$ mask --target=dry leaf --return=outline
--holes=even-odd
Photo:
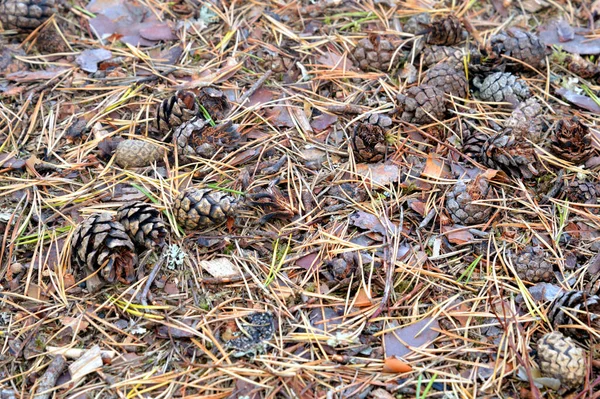
[[[548,46],[556,45],[561,47],[564,51],[581,55],[590,54],[600,54],[600,39],[591,39],[585,36],[589,34],[588,30],[580,28],[570,27],[566,21],[553,21],[540,28],[539,37],[541,42]]]
[[[203,260],[199,262],[200,266],[211,275],[216,278],[227,278],[240,275],[241,274],[239,268],[232,263],[228,258],[223,257],[210,260]]]
[[[448,166],[440,157],[439,155],[431,152],[428,155],[425,168],[423,171],[422,175],[435,179],[447,178],[451,178],[452,175]]]
[[[399,166],[392,164],[366,164],[362,163],[356,165],[356,170],[358,175],[373,183],[384,186],[393,183],[399,182],[401,175],[401,169]]]
[[[451,226],[441,226],[441,230],[446,236],[450,243],[459,245],[473,242],[475,238],[472,233],[470,233],[468,229],[463,226],[457,225]]]
[[[77,64],[80,65],[81,69],[89,73],[93,73],[98,71],[98,64],[103,61],[111,59],[112,55],[110,51],[103,49],[90,49],[82,52],[76,59]]]
[[[600,106],[591,98],[585,95],[581,95],[574,92],[568,89],[564,88],[557,89],[556,93],[560,95],[567,101],[577,106],[592,112],[600,113]]]
[[[386,357],[382,371],[385,373],[404,373],[412,371],[412,367],[409,364],[405,363],[401,360],[394,356],[390,357]]]
[[[75,318],[67,316],[65,316],[60,318],[60,323],[67,327],[71,327],[71,328],[76,336],[80,331],[82,331],[86,330],[89,325],[89,323],[81,318]]]
[[[394,356],[401,357],[405,356],[412,352],[412,348],[420,348],[426,346],[430,346],[431,342],[439,335],[439,326],[438,322],[430,317],[425,318],[405,327],[395,329],[384,334],[384,338],[385,354],[386,358]]]
[[[355,306],[360,308],[361,307],[368,307],[372,305],[372,300],[364,288],[365,287],[361,287],[358,291],[356,295],[356,299],[354,303]]]

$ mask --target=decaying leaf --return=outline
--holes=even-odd
[[[112,57],[112,53],[110,51],[103,49],[92,49],[83,51],[76,59],[76,61],[84,71],[92,73],[96,72],[98,69],[98,64],[103,61],[108,60]]]
[[[439,335],[439,325],[437,320],[427,317],[415,323],[401,328],[396,328],[384,334],[384,338],[385,354],[386,358],[395,357],[402,357],[407,355],[412,352],[413,348],[421,348],[430,345],[433,340]]]
[[[232,263],[228,258],[223,257],[210,260],[203,260],[199,262],[200,266],[211,275],[216,278],[226,278],[236,276],[241,274],[239,268]]]

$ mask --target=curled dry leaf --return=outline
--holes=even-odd
[[[390,357],[387,357],[384,362],[383,371],[385,373],[404,373],[409,372],[413,370],[411,366],[394,356]]]
[[[576,93],[568,89],[564,88],[560,88],[555,92],[560,95],[567,101],[579,107],[596,113],[600,113],[600,105],[591,98],[587,96]]]

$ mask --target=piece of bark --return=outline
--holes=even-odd
[[[79,359],[69,366],[69,372],[70,372],[72,381],[75,383],[81,378],[97,370],[103,366],[103,362],[101,356],[100,346],[96,345],[91,348],[83,353],[83,354]]]
[[[57,380],[64,370],[66,366],[66,359],[63,355],[59,355],[54,357],[54,358],[48,367],[46,371],[39,380],[39,383],[37,388],[37,392],[34,397],[34,399],[47,399],[51,396],[52,392],[51,390],[55,387]]]
[[[47,346],[46,349],[47,353],[54,355],[61,355],[67,358],[72,359],[79,359],[88,349],[68,348],[49,346]],[[101,350],[101,355],[102,359],[107,360],[113,359],[117,355],[116,351],[108,350]]]

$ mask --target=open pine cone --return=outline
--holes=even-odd
[[[535,68],[539,69],[545,67],[546,46],[542,44],[537,35],[511,26],[507,31],[495,35],[490,38],[490,45],[494,53],[498,56],[505,55],[521,61]],[[524,66],[513,61],[507,61],[511,64],[514,64],[513,70],[527,69]]]
[[[544,335],[537,343],[537,355],[542,375],[560,380],[563,385],[567,388],[581,388],[585,378],[586,370],[583,350],[577,346],[570,338],[565,337],[559,332],[555,331]]]
[[[177,91],[174,95],[167,99],[163,100],[159,106],[157,107],[155,121],[158,131],[165,133],[180,126],[184,123],[193,119],[200,114],[200,109],[195,94],[191,92],[181,91]]]
[[[575,116],[570,119],[561,119],[557,124],[552,137],[551,148],[554,153],[561,158],[571,162],[580,164],[586,162],[594,153],[594,149],[592,145],[592,138],[588,127],[582,123]]]
[[[361,39],[357,44],[353,51],[353,55],[357,62],[361,70],[366,71],[372,70],[385,71],[389,69],[393,54],[396,48],[391,42],[379,36],[373,35],[369,37]]]
[[[523,139],[514,135],[510,129],[490,138],[483,146],[481,152],[481,159],[482,163],[491,168],[504,171],[507,175],[519,178],[530,179],[539,174],[536,167],[538,163],[534,148],[530,143]]]
[[[385,115],[379,114],[373,114],[366,117],[361,121],[356,123],[354,129],[352,139],[352,146],[356,157],[359,161],[370,162],[378,162],[384,159],[387,149],[386,133],[392,124],[391,118]]]
[[[588,326],[594,329],[600,328],[600,297],[596,295],[590,295],[585,292],[575,290],[562,293],[557,296],[551,305],[548,314],[548,318],[553,327],[560,330],[566,335],[582,341],[588,339],[589,335],[584,326]],[[578,320],[572,320],[574,316]]]
[[[497,72],[487,76],[482,82],[478,76],[474,78],[473,83],[479,90],[479,96],[483,101],[500,102],[508,102],[514,107],[531,96],[529,87],[525,81],[510,73]]]
[[[453,15],[449,15],[445,17],[434,21],[430,24],[426,38],[427,44],[449,46],[459,43],[465,36],[463,26],[459,19]]]
[[[446,207],[453,221],[458,224],[465,225],[473,225],[483,223],[488,220],[492,210],[490,206],[483,204],[474,204],[473,201],[484,200],[491,197],[491,193],[489,185],[485,178],[479,177],[469,183],[460,179],[446,195]]]
[[[114,220],[109,213],[93,214],[83,221],[76,229],[71,240],[71,252],[76,265],[91,274],[100,269],[99,275],[106,281],[110,283],[120,281],[129,284],[135,279],[135,270],[138,260],[134,250],[134,246],[122,224]]]
[[[197,95],[198,102],[208,113],[211,118],[215,121],[225,118],[231,109],[231,105],[225,94],[220,90],[210,87],[203,87]]]
[[[131,239],[136,245],[150,249],[164,246],[167,233],[166,227],[158,210],[149,204],[143,202],[135,201],[124,205],[119,208],[117,212],[117,220],[124,226],[125,230]]]
[[[427,71],[424,79],[423,79],[422,84],[438,88],[445,93],[458,98],[465,98],[468,90],[468,84],[464,70],[464,66],[461,70],[462,65],[444,62],[437,64]]]
[[[0,0],[0,21],[4,30],[20,30],[27,31],[32,30],[38,27],[56,12],[56,0]]]
[[[519,136],[530,140],[533,142],[537,143],[541,140],[543,131],[545,127],[545,122],[542,116],[542,107],[536,98],[530,98],[525,101],[520,103],[512,112],[510,117],[504,123],[505,128],[510,128],[515,136]]]
[[[398,93],[397,98],[399,104],[397,110],[402,120],[409,123],[418,124],[426,124],[433,121],[432,117],[436,119],[444,119],[446,112],[446,99],[443,91],[437,88],[425,85],[411,87],[404,93]]]
[[[232,196],[226,192],[207,188],[199,188],[191,187],[182,191],[179,196],[175,199],[174,206],[174,214],[177,221],[183,228],[190,230],[195,230],[201,228],[214,226],[224,222],[229,217],[233,216],[239,202]]]
[[[174,139],[179,159],[182,163],[189,163],[193,162],[195,157],[210,159],[214,157],[218,151],[226,151],[219,154],[223,155],[228,150],[234,148],[241,137],[235,126],[228,122],[215,126],[211,126],[210,122],[201,118],[197,118],[183,124],[174,131]]]
[[[422,52],[421,64],[424,71],[435,65],[444,62],[453,65],[457,69],[464,68],[463,57],[463,50],[457,47],[432,45],[424,48]]]

